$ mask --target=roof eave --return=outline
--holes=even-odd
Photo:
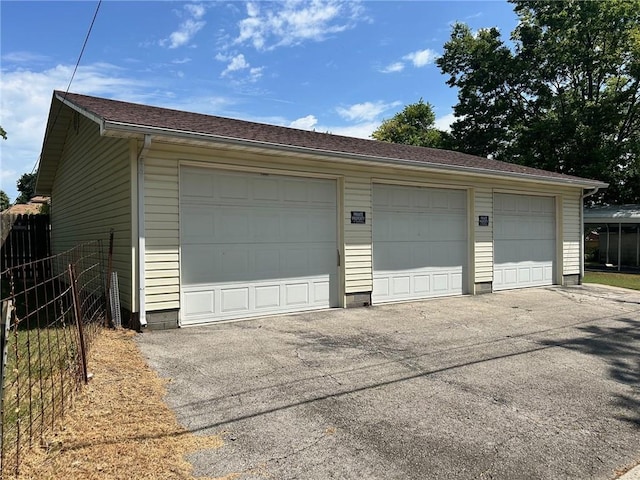
[[[600,181],[587,179],[561,178],[494,170],[437,163],[349,153],[300,146],[296,146],[210,134],[171,129],[118,122],[104,121],[103,126],[105,134],[118,132],[140,134],[150,134],[208,142],[214,142],[240,146],[302,153],[327,157],[337,157],[358,162],[369,162],[379,164],[389,164],[401,166],[426,167],[434,170],[462,172],[476,176],[491,177],[507,177],[558,185],[559,184],[585,188],[606,188],[608,184]]]
[[[62,130],[59,126],[59,122],[63,107],[68,107],[73,111],[77,112],[88,118],[96,123],[100,126],[100,134],[104,135],[104,119],[80,107],[69,100],[65,96],[59,92],[55,91],[52,98],[49,114],[39,161],[35,190],[35,194],[51,196],[54,178],[60,156],[60,151],[54,150],[51,144],[52,136],[66,134],[66,130]]]

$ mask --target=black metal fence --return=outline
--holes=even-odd
[[[88,380],[86,358],[93,340],[106,320],[107,312],[103,247],[100,240],[83,244],[61,254],[6,269],[1,273],[2,330],[2,369],[0,393],[0,468],[3,475],[17,474],[24,449],[40,441],[64,415],[80,386]],[[39,271],[50,272],[46,276],[35,279],[26,273]]]

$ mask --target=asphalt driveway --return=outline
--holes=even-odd
[[[640,293],[598,286],[532,289],[349,310],[331,310],[160,332],[148,332],[139,336],[139,345],[153,367],[169,382],[167,400],[182,424],[199,435],[224,432],[225,446],[215,450],[203,450],[190,456],[196,475],[240,479],[614,479],[617,470],[640,462]]]

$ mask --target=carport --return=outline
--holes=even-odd
[[[616,265],[619,272],[623,266],[634,267],[640,267],[640,205],[621,205],[617,206],[597,206],[584,209],[585,232],[587,236],[598,237],[597,243],[599,251],[594,259],[608,266]],[[590,240],[595,244],[595,238]],[[594,251],[594,244],[590,250]]]

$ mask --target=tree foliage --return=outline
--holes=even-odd
[[[417,103],[408,105],[400,112],[390,119],[384,120],[380,126],[370,135],[376,140],[397,143],[436,148],[442,148],[447,139],[447,133],[435,129],[435,116],[432,105],[420,99]]]
[[[0,190],[0,211],[3,211],[10,207],[10,200],[7,194],[2,190]]]
[[[562,1],[511,0],[520,21],[507,43],[495,27],[474,32],[465,24],[455,24],[437,64],[443,73],[448,76],[447,84],[458,89],[458,102],[453,109],[457,119],[452,126],[452,147],[458,150],[507,161],[610,182],[610,187],[600,195],[599,200],[611,203],[640,203],[640,0]]]
[[[36,173],[25,173],[17,180],[17,189],[20,193],[15,202],[17,204],[24,204],[28,203],[35,194],[35,189],[37,177]]]
[[[7,139],[7,135],[6,132],[2,126],[0,126],[0,137],[4,139],[5,140]]]

